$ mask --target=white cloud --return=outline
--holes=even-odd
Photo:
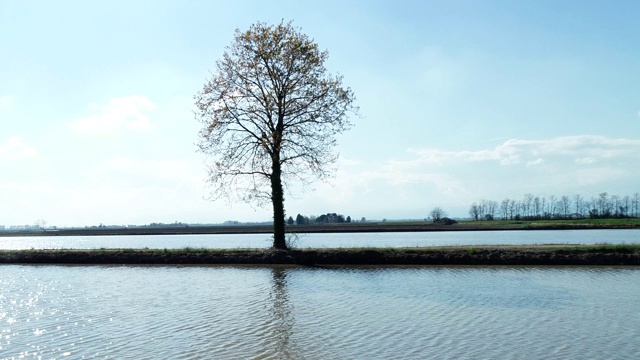
[[[26,143],[22,138],[18,137],[11,137],[8,141],[4,143],[0,143],[0,160],[15,160],[19,159],[36,157],[39,154],[36,148]]]
[[[143,185],[153,183],[158,183],[162,182],[176,185],[203,186],[202,177],[204,170],[200,163],[193,161],[186,161],[183,159],[175,159],[153,160],[130,157],[122,156],[124,157],[113,157],[97,165],[88,176],[94,181],[101,181],[107,183],[125,182],[131,184]]]
[[[360,160],[341,157],[339,159],[338,157],[338,162],[339,166],[352,166],[361,165],[362,163]]]
[[[527,164],[527,166],[534,166],[539,165],[545,162],[544,161],[542,158],[536,158],[538,159],[528,161]]]
[[[408,159],[388,160],[381,164],[363,163],[356,168],[341,167],[335,180],[336,187],[320,186],[313,196],[313,204],[326,204],[318,207],[322,211],[326,208],[349,209],[352,215],[359,212],[363,214],[388,213],[426,212],[429,207],[446,205],[449,211],[456,215],[464,215],[469,204],[482,198],[495,199],[518,196],[528,192],[539,194],[563,194],[580,193],[584,195],[607,191],[623,194],[637,191],[636,182],[640,175],[640,169],[632,165],[640,162],[640,140],[612,138],[601,136],[580,135],[539,140],[509,140],[489,149],[449,151],[438,149],[412,149]]]
[[[411,150],[417,157],[411,160],[390,162],[388,166],[389,174],[395,177],[397,182],[403,179],[408,182],[422,179],[425,184],[437,184],[429,179],[436,175],[448,181],[457,181],[456,191],[471,194],[475,192],[486,192],[505,193],[511,188],[513,192],[522,191],[579,191],[579,187],[589,186],[595,188],[605,189],[611,186],[619,188],[632,183],[640,176],[640,170],[631,164],[640,163],[640,140],[586,135],[579,135],[540,140],[508,140],[492,149],[451,151],[432,149]],[[440,184],[439,189],[445,188]]]
[[[596,162],[597,161],[595,158],[591,157],[586,157],[582,158],[579,158],[575,160],[576,163],[581,164],[592,164]]]
[[[1,96],[0,99],[0,111],[4,110],[9,108],[15,99],[15,97],[11,96]]]
[[[130,97],[112,98],[107,105],[90,104],[89,108],[93,114],[79,119],[67,125],[71,130],[78,133],[99,135],[97,134],[115,134],[124,130],[143,131],[148,131],[153,129],[153,125],[148,118],[146,113],[156,108],[156,105],[146,97],[142,96],[128,96]]]
[[[203,180],[205,171],[199,162],[176,158],[170,159],[145,159],[137,157],[114,157],[94,164],[90,168],[80,167],[76,168],[74,173],[65,172],[61,174],[43,171],[37,176],[25,176],[14,179],[0,179],[0,191],[4,196],[3,201],[16,205],[0,213],[4,224],[14,224],[31,223],[39,218],[44,218],[52,225],[64,226],[70,225],[123,224],[143,224],[153,222],[194,221],[192,222],[225,221],[228,212],[224,203],[212,203],[204,200],[206,190]],[[242,219],[239,215],[228,215]],[[260,219],[268,218],[268,213]],[[51,168],[43,164],[45,169]]]
[[[29,224],[39,218],[47,220],[50,225],[63,226],[73,226],[96,225],[100,223],[111,224],[147,224],[151,222],[196,221],[224,221],[224,209],[205,201],[193,187],[170,187],[154,184],[132,184],[128,186],[102,183],[98,184],[88,182],[70,185],[62,182],[44,179],[9,183],[0,183],[0,190],[4,194],[3,200],[15,205],[8,209],[0,209],[0,213],[4,224]]]
[[[640,153],[640,140],[628,139],[615,139],[602,136],[578,135],[542,140],[519,140],[515,139],[509,140],[491,149],[472,151],[465,150],[461,151],[444,151],[436,149],[415,149],[409,150],[420,156],[411,162],[436,166],[446,166],[455,163],[462,163],[492,161],[496,161],[502,165],[517,165],[521,164],[536,165],[545,162],[546,158],[567,158],[578,164],[590,164],[602,159],[610,159],[628,156],[637,157]]]

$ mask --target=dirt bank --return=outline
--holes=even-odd
[[[637,245],[627,246],[588,246],[560,247],[540,246],[516,247],[512,246],[500,247],[471,247],[392,249],[337,249],[274,251],[270,250],[218,250],[196,249],[164,250],[144,249],[140,250],[122,249],[76,250],[0,250],[0,263],[10,264],[267,264],[294,264],[311,266],[332,265],[636,265],[640,265],[640,252]]]

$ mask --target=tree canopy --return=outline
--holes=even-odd
[[[316,179],[323,180],[332,174],[337,155],[334,151],[337,135],[347,130],[352,126],[348,116],[359,111],[354,104],[355,97],[351,89],[342,85],[342,77],[329,74],[324,64],[328,57],[328,51],[321,51],[315,42],[290,23],[275,24],[257,23],[245,31],[236,30],[234,40],[216,64],[216,70],[195,98],[197,108],[196,115],[203,125],[200,134],[199,149],[208,156],[208,180],[212,190],[210,198],[249,201],[262,205],[266,199],[272,203],[274,216],[274,248],[286,249],[284,229],[285,221],[283,187],[293,181],[307,185]]]

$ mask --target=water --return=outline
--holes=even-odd
[[[337,268],[186,266],[64,266],[0,265],[0,359],[38,358],[187,359],[216,358],[289,359],[479,359],[563,359],[586,358],[626,359],[640,358],[640,311],[640,268],[610,267],[375,267]],[[298,247],[388,247],[499,244],[549,244],[640,243],[640,230],[591,230],[587,231],[528,231],[340,234],[308,234],[298,238]],[[238,235],[47,237],[0,238],[0,249],[61,248],[179,248],[187,247],[228,248],[264,248],[270,246],[269,235]]]
[[[516,245],[535,244],[595,244],[599,243],[626,244],[640,243],[640,230],[557,230],[535,231],[483,231],[364,233],[292,234],[295,246],[303,248],[381,247],[417,247],[424,246],[512,244]],[[165,249],[190,247],[199,248],[268,248],[272,243],[269,234],[229,234],[227,235],[172,235],[102,236],[78,237],[74,236],[22,237],[0,237],[0,249],[51,249],[140,248]]]
[[[0,269],[0,359],[32,358],[193,359],[221,358],[284,359],[557,359],[631,359],[640,357],[638,341],[640,334],[640,269],[616,267],[431,267],[342,268],[264,267],[28,266],[3,264]]]

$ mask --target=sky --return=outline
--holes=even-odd
[[[625,196],[640,191],[640,2],[634,0],[404,1],[348,0],[304,1],[133,1],[44,1],[0,0],[0,225],[29,225],[41,220],[56,226],[118,225],[179,222],[200,223],[270,221],[272,208],[209,199],[204,156],[196,146],[201,125],[195,117],[194,95],[201,90],[237,29],[245,30],[258,20],[272,24],[290,20],[330,55],[325,67],[354,91],[361,116],[351,118],[354,128],[338,137],[340,158],[334,178],[302,192],[293,183],[285,201],[287,216],[339,213],[357,219],[423,219],[438,205],[451,217],[465,217],[472,202],[483,200],[521,199],[526,192],[545,197],[579,194],[588,198],[603,192]]]

